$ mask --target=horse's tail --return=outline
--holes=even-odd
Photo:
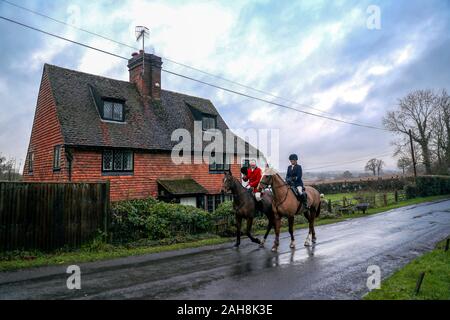
[[[314,218],[318,218],[320,214],[321,208],[321,201],[319,201],[319,204],[316,211],[316,217]]]

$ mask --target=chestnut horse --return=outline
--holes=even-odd
[[[295,241],[293,233],[294,217],[296,214],[303,213],[309,224],[309,232],[305,242],[305,246],[310,246],[311,242],[316,243],[316,237],[314,227],[314,222],[320,213],[321,198],[318,191],[312,187],[308,186],[305,187],[310,208],[309,211],[305,209],[303,204],[298,200],[291,188],[275,170],[271,168],[267,168],[264,172],[258,187],[258,191],[269,186],[272,186],[273,200],[272,205],[274,217],[275,231],[276,236],[272,251],[277,251],[279,244],[279,239],[281,220],[282,217],[287,217],[289,225],[289,232],[291,236],[291,241],[290,248],[295,248]]]
[[[231,192],[233,196],[233,208],[235,212],[237,231],[237,238],[235,247],[239,247],[240,243],[240,240],[242,220],[245,218],[247,222],[246,234],[252,242],[264,245],[266,239],[274,223],[274,217],[272,209],[272,201],[273,201],[271,192],[267,191],[263,193],[260,201],[259,202],[261,211],[265,214],[269,221],[265,235],[262,241],[252,236],[251,231],[253,221],[258,205],[255,198],[240,182],[237,178],[233,177],[231,172],[225,172],[223,181],[222,192]]]

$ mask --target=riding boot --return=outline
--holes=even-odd
[[[306,210],[310,210],[310,208],[308,204],[307,193],[305,192],[303,192],[302,195],[304,206]]]

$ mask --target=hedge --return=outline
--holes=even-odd
[[[408,199],[416,197],[424,197],[429,196],[450,194],[450,176],[438,176],[418,176],[415,183],[411,183],[405,186],[404,190]]]
[[[415,179],[412,177],[393,177],[389,178],[366,179],[342,181],[326,183],[314,183],[308,184],[317,189],[321,193],[326,194],[324,195],[331,194],[364,191],[388,191],[401,190]]]

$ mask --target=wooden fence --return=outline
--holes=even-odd
[[[108,182],[94,183],[56,183],[0,182],[0,250],[32,249],[49,250],[65,247],[78,247],[85,242],[96,236],[99,230],[107,232],[109,222],[109,186]]]

